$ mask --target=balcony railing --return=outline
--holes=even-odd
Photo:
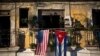
[[[68,33],[66,34],[68,38],[68,42],[67,40],[68,43],[66,44],[70,47],[71,46],[84,47],[100,47],[100,42],[99,44],[100,38],[100,29],[94,28],[96,29],[90,29],[76,28],[50,28],[50,33],[53,33],[53,31],[57,29],[61,29],[66,32]],[[49,44],[48,44],[50,47],[50,42],[53,42],[55,40],[51,39],[50,38],[55,38],[50,36],[49,38]],[[36,33],[39,28],[35,28],[34,30],[33,28],[34,33]],[[36,39],[31,40],[35,42],[35,44],[37,44],[36,41]],[[42,29],[41,28],[41,30],[42,30]],[[51,34],[51,35],[52,35],[53,34]],[[52,46],[53,46],[53,45],[52,44]]]
[[[85,47],[100,47],[100,41],[99,43],[100,39],[100,29],[97,28],[93,29],[85,29],[79,28],[81,29],[75,28],[50,28],[50,33],[51,33],[53,33],[53,31],[57,29],[61,29],[66,32],[68,33],[66,34],[68,38],[68,39],[67,43],[68,41],[67,45],[70,47],[71,46],[76,46],[81,47],[83,45]],[[36,37],[37,30],[40,28],[34,28],[36,29],[25,31],[27,32],[21,31],[19,29],[18,34],[18,38],[16,38],[16,40],[18,43],[18,45],[22,45],[25,46],[25,42],[24,44],[25,40],[24,38],[28,35],[25,33],[29,32],[28,36],[31,36],[32,38],[28,40],[32,42],[29,42],[30,46],[33,47],[31,46],[36,46],[37,43],[35,42],[37,42]],[[54,42],[53,38],[54,38],[53,36],[52,38],[52,34],[50,34],[51,36],[50,35],[49,38],[48,46],[52,46],[54,45],[49,43],[51,42],[53,43]],[[7,39],[0,37],[0,40],[3,40],[1,41],[0,42],[2,45],[2,42],[6,42],[4,41],[7,40],[10,36],[7,35],[7,33],[3,34],[0,35],[2,36],[8,36],[8,38]],[[10,40],[9,38],[8,42]],[[34,33],[34,37],[33,35]]]

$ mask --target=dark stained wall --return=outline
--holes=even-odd
[[[82,2],[86,1],[84,2],[96,1],[100,1],[100,0],[0,0],[0,2],[66,2],[64,1],[69,2],[69,1],[72,2]]]

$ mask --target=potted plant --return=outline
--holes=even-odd
[[[33,51],[34,49],[35,51],[36,45],[35,43],[31,43],[30,46],[30,47]]]

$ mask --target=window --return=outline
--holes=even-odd
[[[28,8],[20,8],[20,12],[19,10],[20,14],[19,13],[20,17],[20,22],[19,20],[20,24],[19,22],[20,26],[19,24],[20,28],[28,27]]]
[[[63,10],[39,10],[38,13],[38,18],[39,24],[39,28],[64,28],[64,23],[63,14]]]
[[[8,16],[0,16],[0,47],[9,47],[10,45],[10,17]]]

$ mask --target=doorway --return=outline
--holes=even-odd
[[[0,47],[9,47],[10,45],[10,16],[0,16]]]
[[[97,42],[99,45],[100,48],[100,9],[94,9],[93,8],[92,13],[93,23],[94,29],[93,33],[94,31],[94,35],[96,38]]]

